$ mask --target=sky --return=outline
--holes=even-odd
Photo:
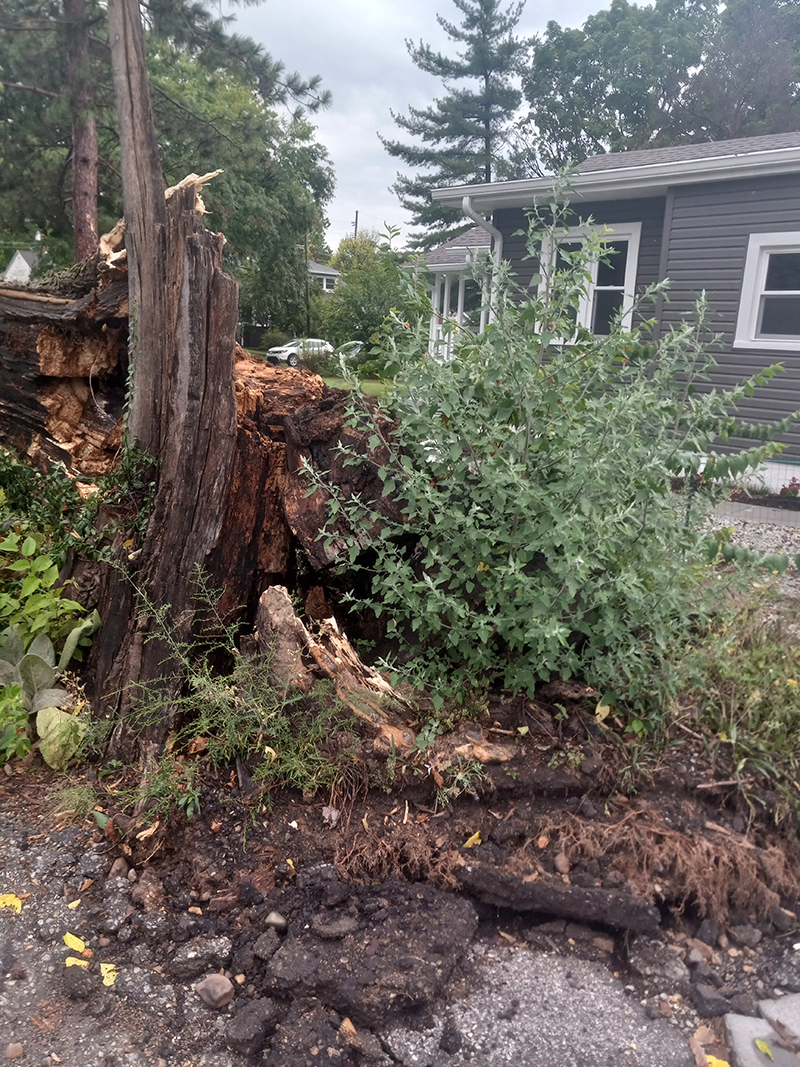
[[[426,43],[451,56],[459,48],[436,23],[437,14],[458,25],[462,14],[450,0],[263,0],[259,7],[235,7],[236,25],[230,29],[251,36],[288,69],[307,77],[318,73],[333,96],[332,107],[314,116],[318,140],[327,147],[337,180],[334,198],[328,207],[328,243],[334,251],[342,237],[352,236],[357,211],[359,228],[383,232],[386,224],[400,227],[404,237],[411,221],[390,189],[404,161],[388,156],[378,136],[407,140],[392,120],[391,112],[405,114],[409,106],[426,107],[444,92],[441,81],[415,67],[407,51],[405,39]],[[601,0],[529,0],[515,32],[522,38],[543,30],[552,18],[564,26],[580,27],[588,15],[610,4]]]

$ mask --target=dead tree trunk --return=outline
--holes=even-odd
[[[75,261],[79,262],[96,254],[98,241],[97,210],[97,182],[98,156],[97,133],[94,112],[94,96],[90,68],[89,33],[85,0],[63,0],[66,25],[66,60],[72,122],[72,194]]]
[[[220,269],[224,237],[206,231],[196,207],[197,183],[189,180],[177,188],[166,206],[147,86],[142,28],[137,0],[110,0],[109,21],[120,130],[132,331],[130,350],[133,377],[127,440],[153,457],[157,491],[142,551],[131,576],[110,572],[99,604],[103,622],[97,668],[97,693],[104,705],[123,718],[133,702],[136,686],[164,677],[167,696],[179,684],[170,647],[161,639],[149,639],[154,608],[166,611],[166,624],[174,641],[181,642],[190,635],[194,616],[196,566],[205,564],[220,535],[231,476],[236,437],[236,410],[232,374],[238,288]],[[169,727],[168,708],[163,721],[153,726],[149,740],[160,743]]]

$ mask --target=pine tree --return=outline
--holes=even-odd
[[[406,116],[391,113],[397,125],[421,143],[409,145],[382,137],[387,152],[412,166],[426,169],[412,178],[401,174],[392,188],[423,232],[412,237],[418,248],[428,248],[464,229],[462,214],[431,201],[430,190],[439,186],[480,183],[513,176],[508,159],[508,143],[515,113],[522,96],[514,84],[527,44],[512,34],[524,8],[524,0],[501,11],[501,0],[452,0],[464,17],[458,26],[437,15],[437,21],[451,39],[464,47],[454,59],[432,50],[428,44],[405,41],[414,65],[442,80],[447,93],[425,109],[410,108]],[[475,89],[456,86],[463,81],[477,81]]]

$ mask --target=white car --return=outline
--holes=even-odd
[[[313,338],[295,338],[282,345],[270,348],[267,353],[268,357],[284,361],[290,366],[297,366],[298,360],[309,355],[331,356],[334,352],[333,347],[327,341]]]

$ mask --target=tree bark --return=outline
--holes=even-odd
[[[161,744],[170,726],[169,696],[180,686],[180,665],[175,648],[190,637],[195,615],[196,569],[205,565],[220,535],[231,478],[236,437],[236,410],[232,374],[239,287],[220,269],[224,237],[206,231],[197,207],[198,182],[188,179],[174,190],[167,208],[150,103],[141,19],[137,0],[109,0],[109,26],[120,135],[131,324],[130,349],[131,369],[128,442],[152,457],[156,492],[143,546],[133,574],[110,571],[101,596],[100,612],[105,624],[100,630],[96,690],[104,707],[123,723],[117,747],[127,747],[126,715],[138,696],[137,686],[151,685],[161,678],[165,701],[161,718],[149,728],[148,742]],[[151,631],[156,612],[160,621],[157,635]]]
[[[113,74],[119,126],[130,310],[130,343],[132,367],[131,395],[128,431],[130,441],[157,458],[161,456],[170,384],[166,372],[168,364],[168,333],[176,318],[177,307],[167,307],[167,216],[162,175],[148,84],[144,40],[138,0],[109,0],[108,14]]]
[[[72,123],[73,220],[75,261],[79,262],[96,254],[98,241],[97,208],[97,180],[98,158],[97,133],[93,108],[94,98],[90,66],[89,35],[85,0],[63,0],[66,25],[66,47],[67,75]]]

